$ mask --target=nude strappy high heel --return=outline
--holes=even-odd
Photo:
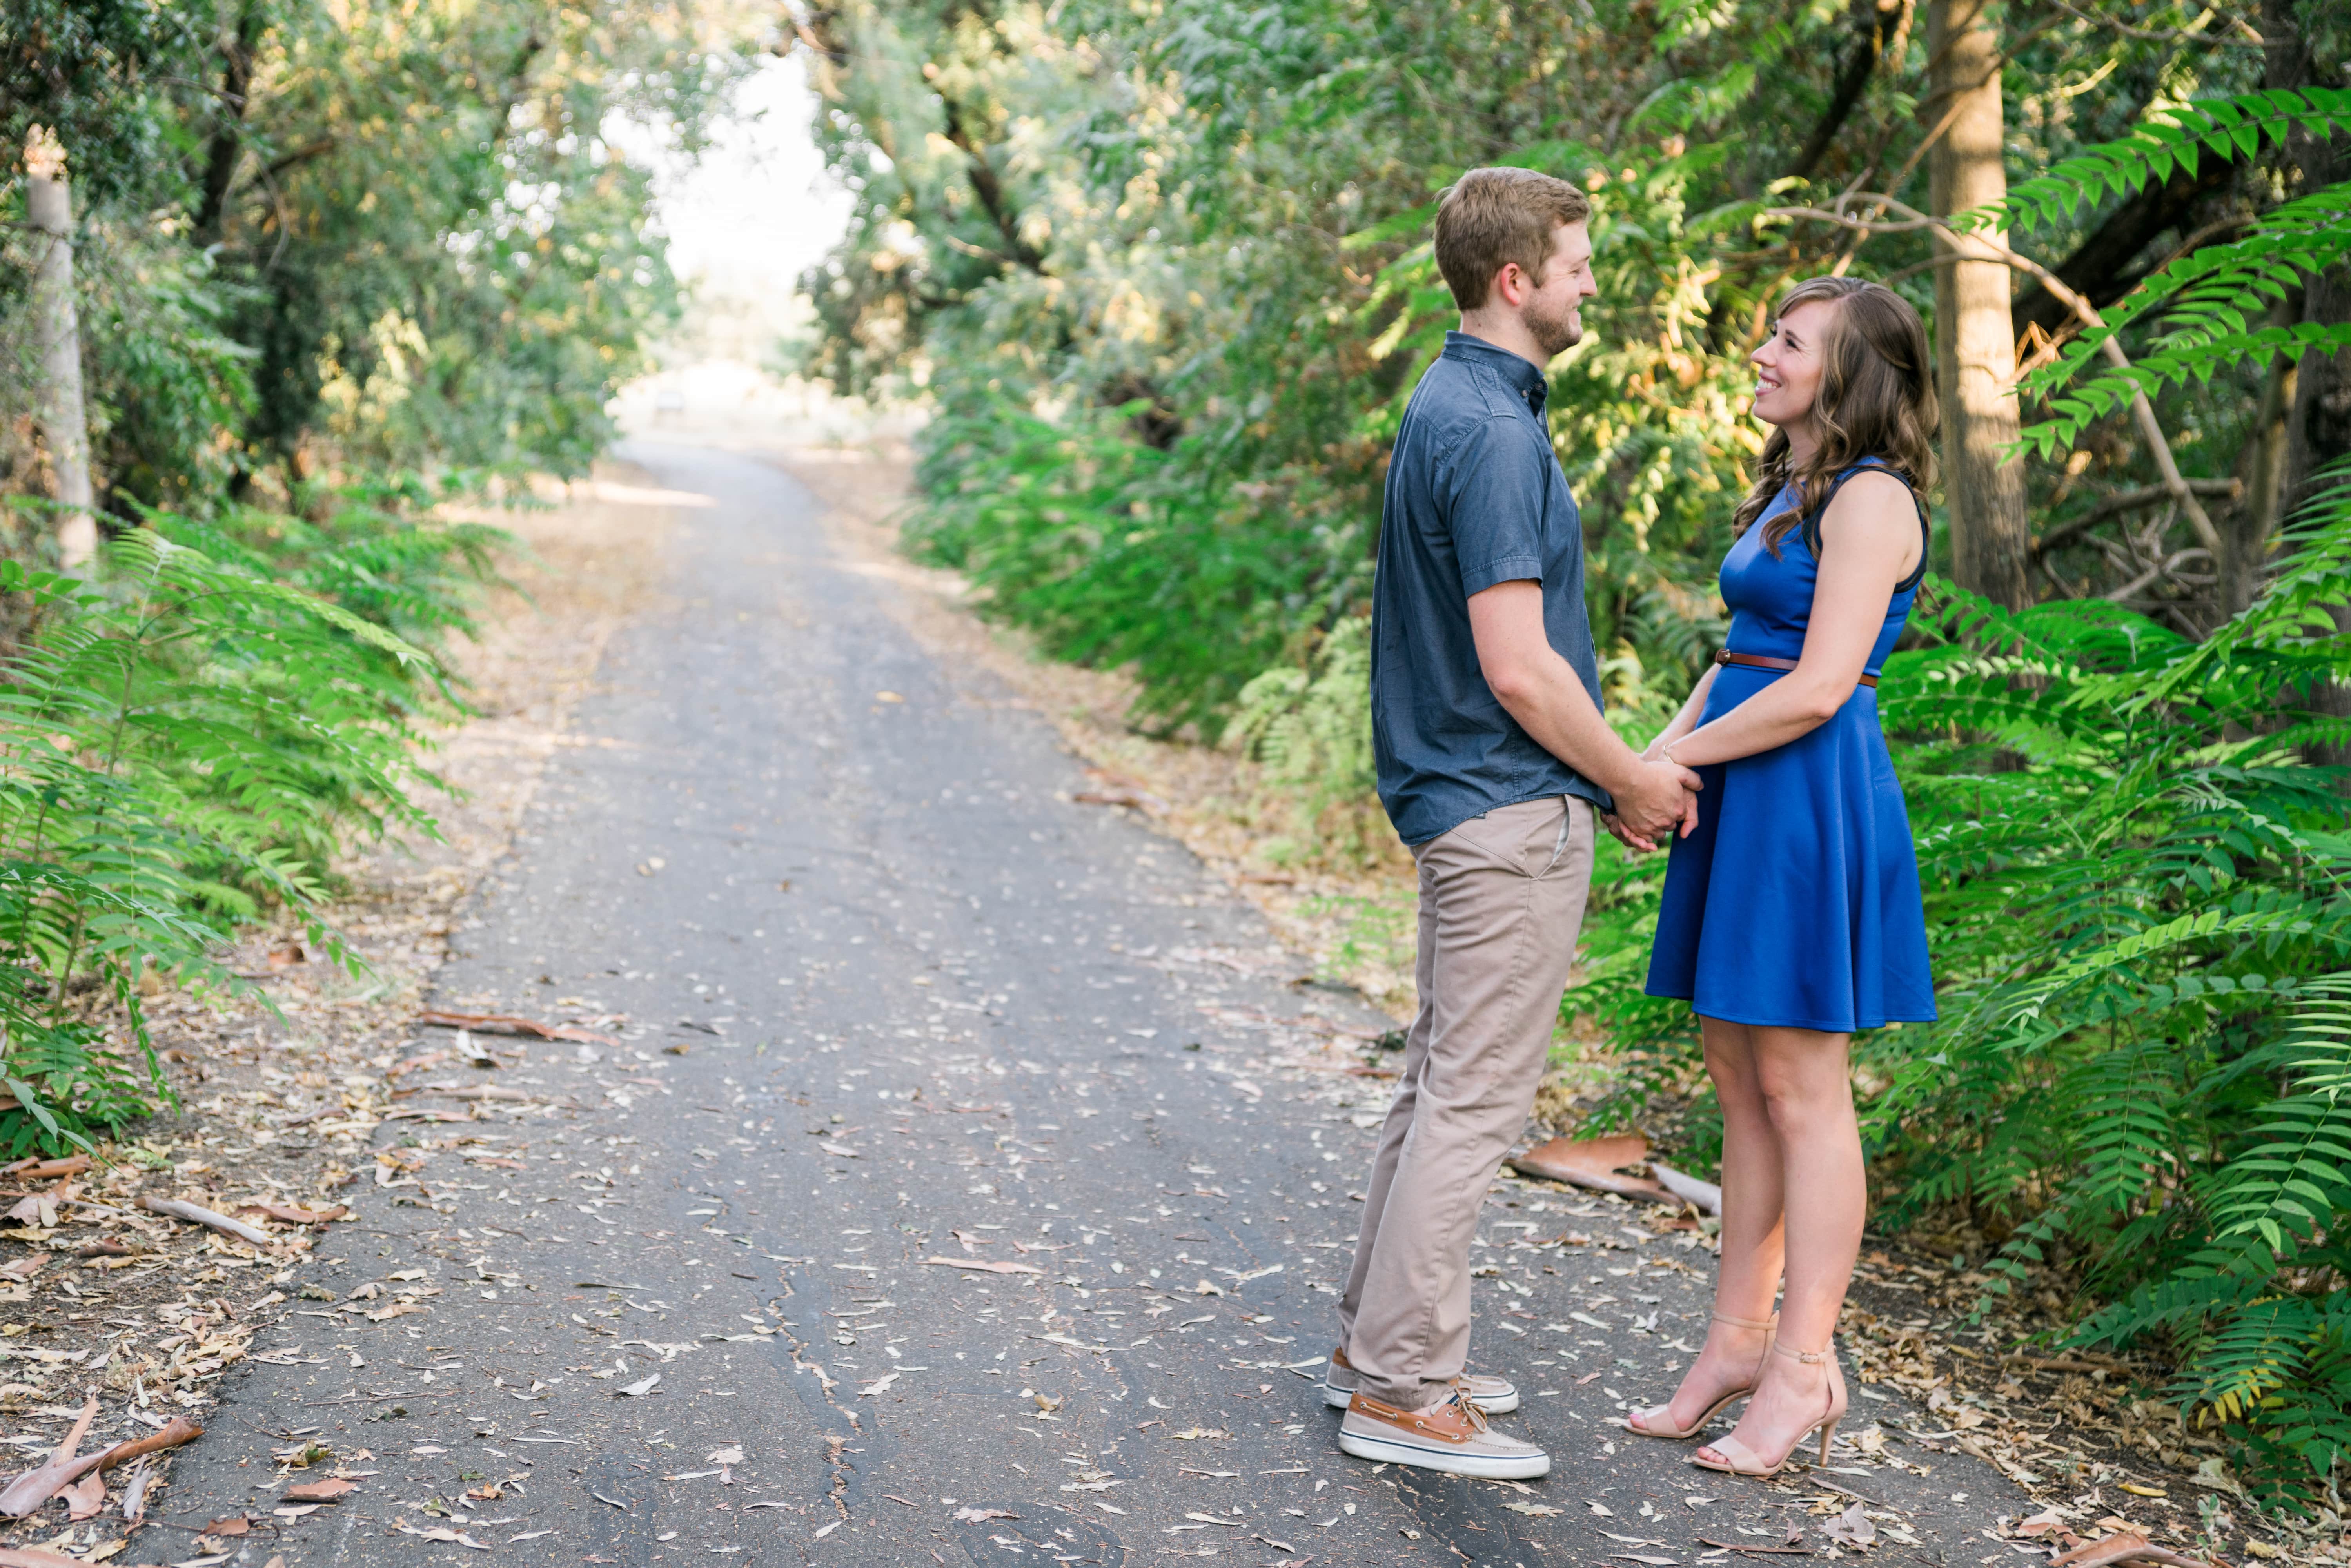
[[[1756,1382],[1752,1379],[1724,1393],[1687,1427],[1677,1429],[1667,1424],[1671,1404],[1631,1411],[1626,1417],[1626,1429],[1635,1435],[1668,1440],[1686,1440],[1704,1429],[1729,1405],[1752,1394]],[[1761,1321],[1746,1320],[1716,1312],[1712,1321],[1737,1327],[1766,1333],[1766,1354],[1773,1347],[1778,1313]],[[1762,1364],[1759,1358],[1758,1377]]]
[[[1767,1478],[1780,1472],[1794,1450],[1812,1432],[1818,1432],[1820,1463],[1828,1464],[1836,1429],[1847,1408],[1848,1397],[1832,1342],[1820,1352],[1797,1352],[1775,1342],[1771,1349],[1807,1365],[1826,1364],[1827,1371],[1827,1404],[1820,1421],[1802,1432],[1780,1458],[1766,1464],[1733,1435],[1708,1445],[1729,1462],[1708,1459],[1703,1449],[1690,1456],[1690,1463],[1710,1470],[1751,1478]]]

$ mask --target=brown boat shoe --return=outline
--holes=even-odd
[[[1442,1401],[1420,1411],[1405,1410],[1381,1402],[1358,1390],[1352,1397],[1337,1435],[1340,1448],[1349,1455],[1378,1462],[1401,1464],[1473,1478],[1495,1479],[1532,1479],[1548,1474],[1551,1458],[1541,1447],[1492,1431],[1485,1417],[1458,1384]]]
[[[1471,1402],[1488,1415],[1506,1415],[1520,1408],[1520,1393],[1510,1380],[1496,1375],[1466,1374],[1455,1383],[1466,1391]],[[1327,1406],[1344,1409],[1362,1382],[1343,1349],[1332,1349],[1322,1384],[1322,1398]]]

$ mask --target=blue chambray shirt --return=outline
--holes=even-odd
[[[1546,634],[1598,705],[1601,700],[1596,658],[1583,597],[1583,537],[1578,509],[1551,444],[1544,413],[1548,385],[1541,371],[1516,354],[1456,329],[1416,386],[1403,419],[1386,476],[1374,598],[1372,700],[1377,783],[1383,802],[1404,843],[1417,846],[1499,807],[1553,795],[1575,795],[1611,810],[1610,795],[1543,748],[1502,708],[1481,674],[1467,608],[1468,597],[1503,581],[1531,579],[1541,583]]]

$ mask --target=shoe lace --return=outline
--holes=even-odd
[[[1456,1382],[1451,1401],[1458,1406],[1465,1418],[1477,1431],[1483,1433],[1490,1429],[1486,1413],[1471,1400],[1465,1384]]]

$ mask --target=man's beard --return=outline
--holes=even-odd
[[[1536,344],[1546,355],[1554,357],[1581,340],[1582,331],[1576,318],[1576,305],[1571,304],[1564,312],[1555,315],[1548,313],[1531,298],[1522,314],[1522,319]]]

